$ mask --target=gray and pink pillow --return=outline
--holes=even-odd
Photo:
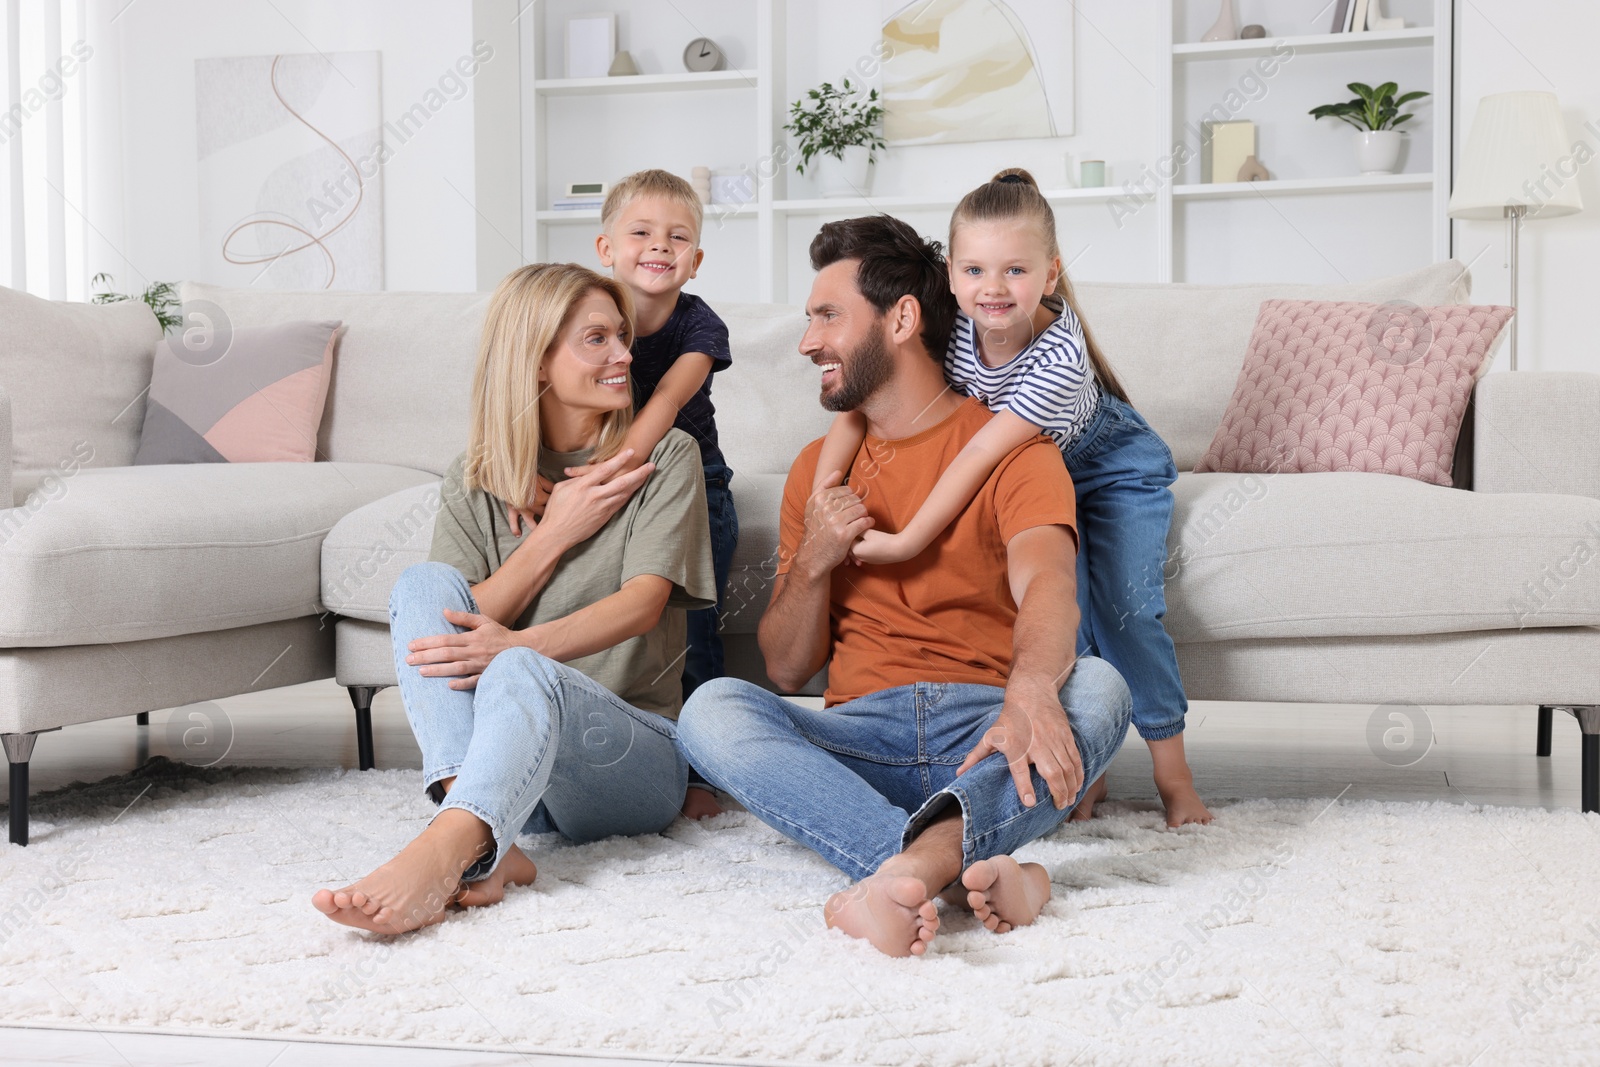
[[[222,338],[203,337],[205,344],[193,343],[190,334],[180,331],[157,347],[136,465],[220,462],[309,462],[315,459],[317,435],[327,396],[333,352],[340,321],[323,321],[234,328]]]
[[[1443,486],[1451,485],[1455,445],[1474,385],[1488,367],[1494,342],[1514,312],[1510,307],[1453,305],[1423,308],[1414,305],[1277,299],[1262,303],[1235,390],[1212,444],[1194,471],[1249,473],[1353,471],[1396,474]]]

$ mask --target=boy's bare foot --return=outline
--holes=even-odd
[[[1208,824],[1213,821],[1213,816],[1199,797],[1190,780],[1168,783],[1156,783],[1165,808],[1168,827],[1175,828],[1189,823]]]
[[[1103,773],[1086,791],[1082,799],[1069,816],[1069,821],[1085,821],[1093,817],[1095,805],[1106,798],[1108,791],[1105,775]]]
[[[464,884],[454,901],[465,907],[493,905],[503,901],[506,886],[522,886],[534,884],[537,873],[536,865],[514,844],[488,878],[476,882]]]
[[[486,826],[475,817],[459,809],[448,809],[437,815],[431,824],[398,855],[352,885],[338,890],[321,889],[313,897],[313,906],[335,922],[383,934],[398,934],[442,921],[447,906],[459,888],[461,875],[486,845],[493,847]]]
[[[1006,933],[1015,927],[1031,924],[1051,897],[1051,884],[1047,871],[1037,863],[1020,864],[1007,854],[976,862],[963,873],[962,882],[969,890],[968,901],[975,915],[993,932]]]
[[[718,815],[722,812],[720,805],[714,794],[709,790],[691,786],[687,790],[681,813],[684,817],[694,821]]]
[[[864,939],[885,954],[896,957],[924,954],[939,927],[938,912],[923,882],[915,877],[878,873],[834,895],[825,906],[825,923],[851,936]]]

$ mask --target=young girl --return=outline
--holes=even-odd
[[[1149,746],[1169,827],[1212,820],[1194,789],[1181,738],[1186,708],[1172,641],[1164,629],[1163,571],[1176,471],[1169,449],[1132,406],[1080,316],[1060,257],[1053,211],[1026,170],[1010,168],[962,198],[951,219],[949,258],[951,286],[961,311],[944,362],[949,384],[984,402],[996,415],[947,468],[916,515],[899,532],[867,531],[852,552],[861,563],[891,565],[921,553],[968,504],[1004,457],[1041,431],[1059,444],[1075,487],[1080,546],[1077,558],[1080,655],[1099,655],[1120,670],[1133,694],[1133,722]],[[817,465],[819,480],[834,470],[847,470],[865,435],[865,420],[854,412],[837,416]],[[1107,790],[1103,778],[1090,786],[1073,817],[1086,819]]]

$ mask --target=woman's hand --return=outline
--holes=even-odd
[[[430,636],[411,641],[408,645],[407,664],[417,666],[420,674],[426,677],[449,677],[448,687],[463,690],[475,688],[481,675],[495,655],[515,644],[511,630],[487,616],[445,609],[443,613],[446,621],[454,625],[468,627],[465,632]]]
[[[549,479],[539,475],[536,482],[534,503],[531,509],[523,509],[509,504],[507,508],[507,516],[512,535],[518,537],[522,535],[524,524],[530,532],[544,513],[553,484]]]
[[[583,473],[556,484],[551,491],[539,526],[563,552],[585,541],[605,525],[644,483],[655,470],[655,464],[647,462],[630,472],[620,473],[634,454],[629,448],[606,462],[586,466]]]

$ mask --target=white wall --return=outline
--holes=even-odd
[[[204,0],[120,0],[110,34],[120,53],[118,84],[122,149],[120,222],[105,240],[145,277],[166,280],[196,278],[199,265],[194,61],[201,57],[380,50],[383,118],[388,122],[413,105],[472,47],[471,2],[461,0],[230,0],[225,5]],[[473,143],[474,117],[471,97],[448,102],[384,165],[385,279],[388,289],[469,290],[476,288]],[[491,62],[516,63],[510,54],[496,56]],[[121,275],[114,261],[103,267]]]
[[[1519,369],[1530,370],[1580,370],[1600,373],[1600,344],[1591,320],[1600,286],[1600,79],[1593,50],[1600,41],[1600,5],[1586,0],[1474,0],[1459,6],[1457,38],[1458,77],[1457,156],[1464,144],[1480,97],[1491,93],[1529,89],[1551,91],[1559,96],[1572,142],[1584,141],[1595,156],[1577,174],[1585,209],[1575,216],[1527,223],[1521,232]],[[1503,304],[1510,297],[1504,223],[1455,222],[1455,256],[1472,265],[1474,301]],[[1494,369],[1506,369],[1504,347]]]

